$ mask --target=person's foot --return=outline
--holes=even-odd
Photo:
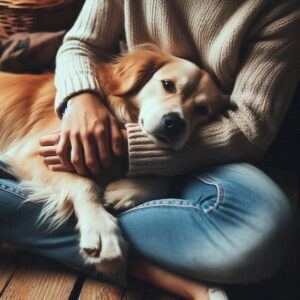
[[[228,298],[224,290],[220,288],[216,287],[212,287],[208,289],[209,300],[228,300]]]

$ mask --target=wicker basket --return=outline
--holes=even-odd
[[[83,4],[84,0],[0,0],[0,26],[5,35],[9,35],[20,32],[56,31],[70,28],[74,22]]]

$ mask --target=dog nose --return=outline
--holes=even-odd
[[[163,115],[162,120],[162,125],[165,132],[167,136],[171,136],[172,137],[177,136],[181,134],[185,131],[186,127],[186,122],[183,118],[182,119],[178,113],[173,112],[171,113],[170,113]]]

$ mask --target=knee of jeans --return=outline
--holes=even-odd
[[[239,261],[243,261],[244,269],[249,269],[243,280],[245,283],[250,282],[254,282],[260,280],[267,279],[274,275],[283,265],[291,250],[295,236],[294,213],[288,198],[278,189],[275,197],[274,193],[270,193],[269,199],[261,197],[257,199],[268,201],[267,205],[261,205],[261,208],[256,210],[256,221],[253,225],[254,233],[252,242],[250,235],[249,237],[250,247],[245,252],[241,252],[238,258]]]
[[[210,252],[204,249],[206,253],[200,255],[192,249],[187,251],[182,263],[181,270],[186,270],[186,275],[206,281],[229,284],[245,284],[254,283],[259,281],[268,279],[275,275],[283,266],[291,253],[292,247],[292,241],[290,232],[287,229],[283,231],[273,228],[271,231],[262,233],[259,237],[251,237],[246,245],[225,243],[222,246],[222,243]]]
[[[243,164],[232,164],[224,166],[219,173],[213,173],[211,177],[219,180],[223,190],[223,201],[224,207],[230,208],[234,208],[235,210],[248,211],[248,215],[242,214],[248,221],[250,218],[257,223],[255,224],[262,227],[264,232],[277,232],[290,230],[291,227],[295,218],[291,202],[279,186],[269,177],[257,168],[251,165],[245,163]]]
[[[282,198],[266,211],[262,210],[262,213],[257,215],[257,224],[254,223],[247,235],[247,229],[245,232],[247,243],[244,248],[241,244],[235,248],[233,244],[232,251],[228,256],[223,269],[227,268],[229,276],[228,278],[229,282],[244,283],[251,283],[270,278],[278,272],[292,252],[293,246],[295,239],[295,220],[293,211],[286,196],[282,195]]]
[[[288,198],[274,182],[261,172],[257,172],[255,168],[251,168],[250,172],[246,172],[244,177],[237,173],[233,174],[226,173],[226,176],[218,177],[218,174],[210,174],[211,178],[218,180],[222,184],[223,195],[220,207],[216,213],[219,217],[216,225],[224,231],[226,238],[219,243],[219,248],[208,255],[205,263],[198,261],[197,255],[191,258],[194,263],[195,275],[200,278],[211,281],[217,281],[227,283],[249,283],[268,278],[275,274],[278,269],[283,265],[291,250],[295,239],[295,216],[294,211]],[[213,221],[215,216],[213,213],[211,216]],[[197,270],[201,270],[199,274]]]

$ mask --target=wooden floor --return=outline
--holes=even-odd
[[[143,300],[174,300],[178,298],[165,293],[158,289],[139,281],[131,279],[127,288],[100,282],[89,279],[52,261],[15,249],[3,247],[0,251],[0,299],[25,300],[50,300],[54,299],[63,300],[68,299],[73,300],[77,299],[84,300],[96,299],[105,300]],[[298,247],[298,255],[291,255],[288,264],[280,273],[270,280],[255,285],[243,286],[227,286],[226,288],[231,300],[298,300],[300,299],[300,262],[299,264],[300,251]],[[294,203],[300,203],[299,198],[299,172],[283,170],[271,171],[266,171],[282,186]],[[298,216],[300,216],[298,208]]]
[[[87,300],[93,299],[114,300],[141,300],[139,299],[153,300],[157,299],[166,300],[174,300],[178,298],[167,294],[158,289],[137,280],[130,279],[128,287],[126,289],[119,286],[105,283],[86,278],[84,276],[64,267],[53,261],[42,258],[23,251],[19,251],[16,249],[5,247],[1,250],[0,273],[0,299],[23,300],[50,300],[54,299],[61,300],[74,299]]]

